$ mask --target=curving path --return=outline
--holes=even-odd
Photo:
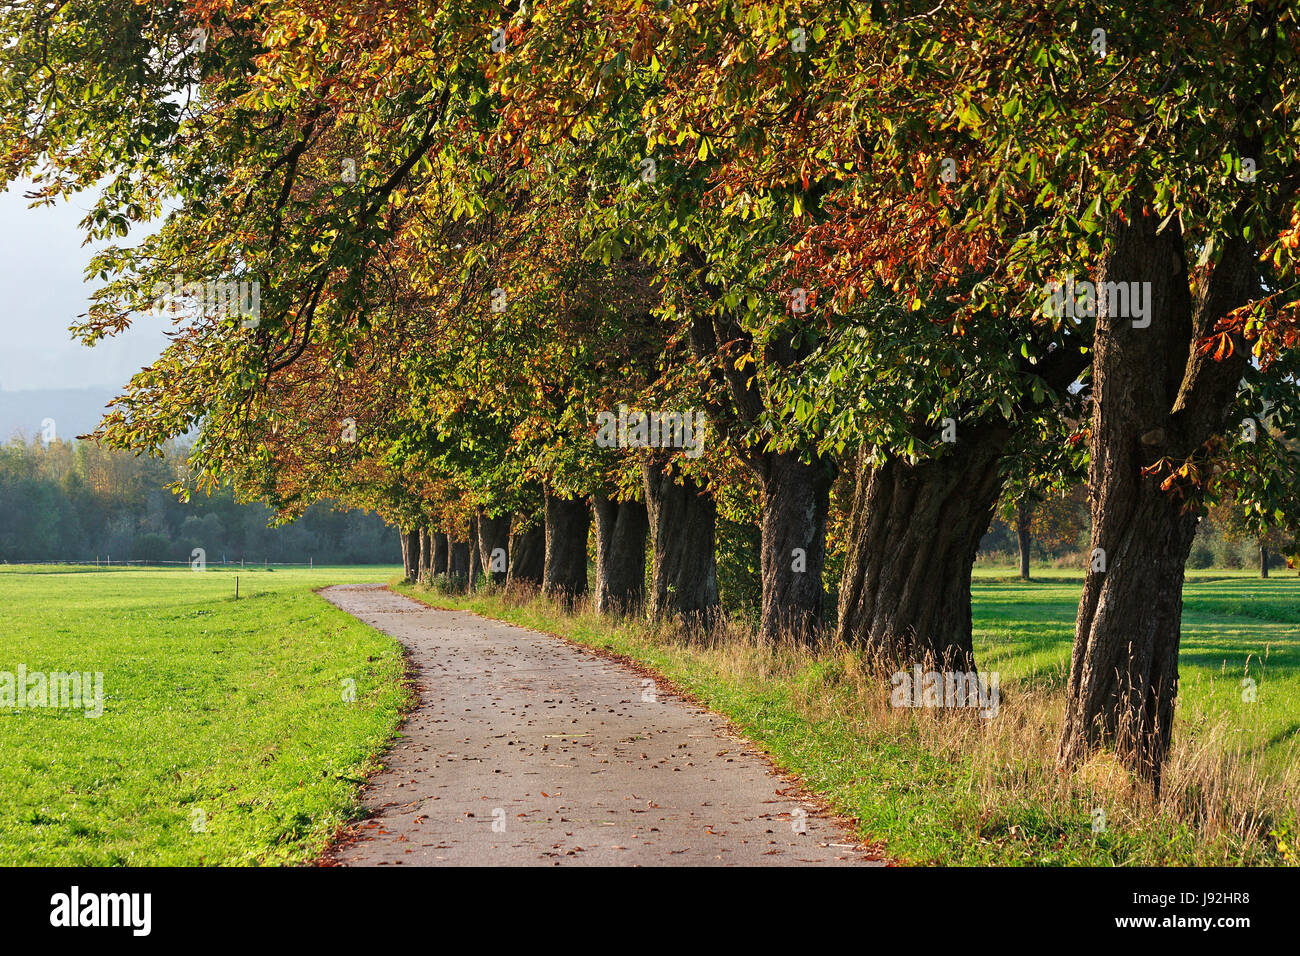
[[[371,817],[353,827],[325,860],[343,865],[819,865],[876,863],[839,824],[800,799],[799,788],[778,776],[749,743],[730,732],[725,719],[665,692],[635,671],[555,637],[461,612],[435,610],[376,585],[344,585],[322,589],[322,595],[346,612],[402,641],[410,651],[420,699],[380,770],[363,790]]]

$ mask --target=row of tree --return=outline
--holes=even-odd
[[[159,458],[140,457],[85,441],[21,442],[16,440],[0,447],[0,562],[101,561],[190,562],[194,548],[202,548],[208,564],[254,562],[335,564],[396,563],[400,552],[386,523],[376,515],[334,509],[323,502],[309,507],[298,521],[274,528],[276,513],[260,502],[240,503],[229,487],[182,502],[166,488],[187,472],[187,447],[168,444]]]
[[[707,619],[719,605],[715,545],[719,516],[756,518],[763,636],[814,639],[827,626],[890,668],[928,658],[949,669],[972,670],[970,568],[999,498],[1049,492],[1087,470],[1092,531],[1059,754],[1065,768],[1101,745],[1115,746],[1158,787],[1175,705],[1183,570],[1203,507],[1225,501],[1256,528],[1296,529],[1297,317],[1295,261],[1300,239],[1297,14],[1291,2],[949,2],[542,0],[533,3],[71,0],[2,8],[0,158],[7,178],[37,177],[36,200],[96,188],[87,236],[108,242],[149,224],[138,242],[106,247],[91,267],[104,283],[80,334],[89,342],[125,327],[178,281],[260,282],[259,315],[231,314],[204,296],[169,300],[174,342],[160,361],[136,376],[99,433],[109,443],[146,450],[196,426],[191,483],[204,488],[229,479],[288,514],[323,496],[377,509],[407,530],[408,561],[478,561],[506,549],[506,573],[568,600],[585,589],[586,539],[595,522],[598,607]],[[824,607],[828,537],[845,551],[836,614]],[[678,416],[652,434],[636,411]],[[702,445],[673,428],[707,418]],[[612,448],[600,428],[630,408]],[[649,594],[641,586],[646,536],[652,544]],[[838,481],[844,521],[836,524],[830,498]]]

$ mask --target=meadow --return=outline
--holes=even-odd
[[[1180,656],[1179,721],[1186,727],[1212,728],[1246,752],[1276,764],[1293,756],[1300,723],[1300,577],[1284,571],[1263,580],[1253,571],[1188,571],[1184,594]],[[976,569],[973,591],[976,649],[981,666],[1017,681],[1045,688],[1060,687],[1067,678],[1081,574],[1058,571],[1044,572],[1028,583],[1006,571]]]
[[[96,718],[77,708],[0,708],[0,863],[11,865],[104,865],[289,864],[310,861],[357,811],[357,789],[395,733],[407,695],[401,646],[315,596],[312,589],[331,583],[385,579],[392,568],[241,569],[239,601],[234,598],[236,572],[0,566],[0,672],[102,672],[104,713]]]
[[[1028,583],[1004,569],[978,568],[973,591],[977,655],[982,670],[999,674],[1001,705],[997,719],[891,708],[887,689],[852,649],[759,645],[741,623],[694,638],[640,621],[615,622],[581,607],[572,615],[536,597],[480,591],[469,596],[398,584],[394,568],[241,569],[238,601],[234,600],[234,570],[209,571],[0,566],[0,672],[103,672],[104,715],[90,718],[81,709],[0,708],[0,864],[293,864],[313,861],[339,827],[358,814],[358,788],[391,740],[411,699],[398,644],[341,612],[312,592],[325,584],[384,580],[430,604],[464,608],[555,634],[650,666],[670,684],[720,712],[891,856],[904,864],[1296,864],[1297,730],[1300,723],[1300,579],[1283,572],[1264,582],[1246,572],[1190,572],[1186,589],[1179,708],[1164,798],[1156,804],[1105,753],[1073,775],[1059,775],[1052,766],[1080,575],[1048,570]]]

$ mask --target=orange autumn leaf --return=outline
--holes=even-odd
[[[1235,348],[1230,335],[1226,332],[1220,332],[1200,340],[1197,345],[1197,353],[1202,356],[1213,351],[1213,357],[1215,361],[1223,361],[1234,353]]]

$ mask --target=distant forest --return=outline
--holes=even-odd
[[[138,457],[83,441],[25,442],[14,440],[0,447],[0,562],[105,561],[188,562],[194,548],[203,548],[208,565],[258,562],[336,564],[401,563],[398,533],[377,516],[357,510],[335,511],[327,504],[313,504],[294,523],[272,528],[273,511],[260,502],[239,503],[230,488],[182,501],[166,487],[184,474],[186,448],[170,445],[162,458]]]
[[[182,502],[166,486],[185,473],[186,446],[169,445],[162,459],[143,457],[81,441],[27,442],[17,438],[0,447],[0,562],[92,561],[188,562],[193,548],[204,548],[208,564],[237,563],[400,564],[401,555],[398,531],[376,515],[358,510],[336,510],[324,503],[312,505],[292,524],[269,528],[275,513],[261,502],[239,503],[230,488]],[[1089,525],[1085,486],[1079,485],[1020,510],[1007,498],[980,543],[980,564],[1017,564],[1021,542],[1028,548],[1024,566],[1083,567],[1087,550]],[[1192,568],[1259,567],[1266,552],[1269,567],[1284,566],[1279,541],[1258,541],[1237,529],[1227,508],[1213,508],[1202,521],[1188,564]],[[733,580],[728,575],[729,590],[750,591],[753,602],[758,600],[757,567]],[[737,544],[732,537],[752,538],[757,531],[724,520],[720,528],[724,548]]]

